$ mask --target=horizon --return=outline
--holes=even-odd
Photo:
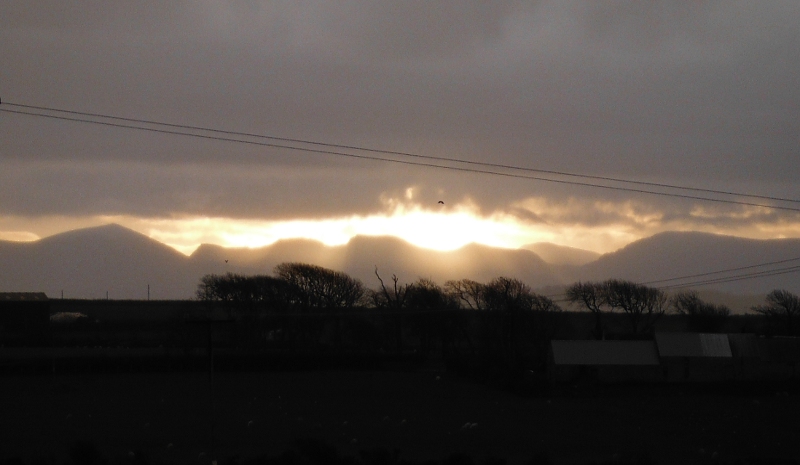
[[[201,242],[188,249],[177,246],[159,238],[160,234],[149,234],[117,222],[109,222],[96,225],[92,224],[88,226],[68,229],[63,231],[58,231],[41,237],[31,234],[23,239],[12,239],[0,237],[0,241],[17,242],[36,242],[66,233],[112,226],[117,226],[145,236],[171,248],[177,252],[189,257],[201,247],[206,245],[222,247],[228,249],[250,249],[254,250],[271,246],[281,242],[294,241],[307,241],[317,243],[325,247],[335,247],[346,246],[353,240],[360,237],[379,238],[388,238],[398,240],[420,249],[442,252],[450,252],[460,250],[471,245],[475,245],[501,249],[514,250],[523,249],[528,246],[543,244],[595,253],[595,252],[546,241],[527,242],[518,247],[506,247],[478,242],[466,242],[452,248],[427,247],[393,234],[356,234],[341,242],[330,243],[318,238],[298,236],[280,237],[268,243],[250,246],[237,244],[235,240],[229,244],[209,242]]]
[[[376,286],[376,266],[384,277],[398,275],[403,283],[424,277],[440,285],[450,280],[466,279],[479,282],[488,282],[497,277],[513,277],[536,289],[551,289],[582,281],[621,279],[669,290],[697,289],[704,293],[721,293],[720,300],[739,307],[743,297],[753,297],[778,288],[800,293],[793,277],[800,268],[790,263],[800,260],[800,240],[750,240],[737,237],[693,232],[667,232],[642,240],[613,254],[603,255],[547,243],[516,249],[504,249],[472,243],[454,251],[431,251],[392,236],[357,236],[360,242],[331,247],[313,239],[292,239],[255,249],[214,247],[188,256],[153,238],[119,224],[106,225],[79,229],[49,237],[65,236],[43,247],[13,247],[23,242],[6,242],[0,260],[0,269],[6,276],[2,288],[7,291],[38,291],[75,298],[96,298],[133,299],[151,296],[156,299],[184,299],[193,295],[200,277],[210,274],[263,274],[281,263],[292,262],[307,263],[346,273],[370,286]]]
[[[351,4],[213,4],[149,5],[102,3],[89,11],[77,5],[59,5],[57,17],[51,4],[13,0],[0,3],[0,60],[5,64],[0,103],[0,240],[28,240],[114,221],[190,255],[202,242],[227,247],[258,247],[293,238],[314,239],[328,245],[343,244],[357,235],[391,235],[428,250],[455,250],[469,243],[513,249],[541,241],[605,254],[664,231],[695,231],[755,239],[800,238],[800,183],[797,178],[797,136],[800,132],[800,35],[800,3],[739,1],[736,8],[716,3],[642,5],[638,2],[494,2],[488,5],[370,3],[368,7]]]
[[[118,226],[133,232],[138,233],[169,247],[185,256],[189,257],[204,245],[216,246],[228,249],[247,249],[254,250],[272,246],[278,243],[297,240],[317,243],[327,248],[345,246],[349,244],[352,240],[360,237],[397,239],[419,249],[441,252],[451,252],[460,250],[471,245],[485,246],[492,248],[511,250],[527,250],[531,247],[543,244],[576,251],[593,253],[599,256],[615,252],[631,244],[664,233],[681,232],[693,232],[746,239],[762,240],[763,239],[700,231],[681,231],[675,230],[661,231],[649,236],[636,239],[612,250],[604,252],[572,246],[544,240],[523,243],[517,246],[509,247],[476,241],[460,243],[457,247],[429,247],[390,233],[380,234],[355,234],[342,241],[330,242],[314,237],[295,236],[279,237],[269,242],[255,245],[241,245],[234,240],[227,244],[215,242],[200,242],[189,247],[184,247],[170,243],[168,239],[161,239],[169,234],[147,232],[135,229],[120,222],[112,221],[106,223],[98,224],[89,223],[87,226],[77,227],[51,233],[40,237],[32,233],[27,233],[27,237],[19,239],[4,237],[0,230],[0,241],[17,242],[23,243],[30,242],[36,242],[66,233],[111,226]],[[771,238],[775,239],[796,239],[794,238]]]
[[[583,233],[598,236],[590,242],[596,247],[583,247],[584,241],[561,241],[554,233],[548,235],[520,232],[505,235],[518,239],[510,244],[501,244],[495,237],[484,240],[467,236],[455,241],[445,242],[447,238],[440,236],[434,240],[426,239],[419,234],[401,235],[384,228],[358,230],[348,223],[348,219],[330,220],[320,220],[320,224],[337,225],[334,229],[339,232],[320,231],[313,220],[292,220],[281,222],[259,222],[254,220],[230,221],[234,225],[228,229],[216,227],[202,228],[220,222],[214,218],[203,218],[180,220],[148,220],[140,218],[98,218],[84,221],[71,220],[72,226],[61,230],[50,224],[35,228],[41,235],[31,231],[0,231],[0,241],[21,242],[33,242],[67,232],[115,224],[144,235],[170,247],[185,256],[191,256],[201,245],[214,245],[226,248],[258,249],[288,240],[307,240],[317,242],[327,247],[344,246],[357,237],[389,237],[396,238],[422,249],[444,252],[458,250],[471,244],[503,249],[515,250],[542,243],[595,253],[602,255],[617,251],[635,242],[666,232],[695,232],[757,240],[776,239],[795,239],[800,238],[781,234],[736,234],[729,231],[668,229],[658,230],[648,235],[636,236],[615,234],[611,231],[599,234],[594,229]],[[384,218],[384,222],[403,221],[403,218]],[[489,220],[490,228],[501,229],[504,225],[493,224]],[[479,218],[468,218],[466,222],[481,223]],[[285,234],[286,231],[300,231],[294,234]],[[448,217],[440,214],[440,221]],[[352,231],[349,236],[343,230]],[[442,230],[446,235],[451,230]],[[193,233],[181,232],[188,230]]]

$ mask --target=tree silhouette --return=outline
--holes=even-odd
[[[401,312],[406,306],[406,301],[409,295],[412,285],[408,284],[398,284],[399,278],[393,273],[392,278],[393,285],[388,288],[379,274],[376,266],[375,269],[375,274],[380,284],[380,290],[373,290],[369,292],[370,297],[375,308],[379,310],[384,310],[392,313],[390,320],[390,331],[394,340],[397,350],[402,352],[403,346],[403,316]]]
[[[454,336],[460,323],[460,315],[454,311],[459,309],[459,303],[455,297],[449,294],[440,286],[430,279],[426,278],[419,278],[416,282],[409,286],[405,303],[409,313],[409,318],[412,329],[419,335],[421,348],[424,353],[431,351],[435,343],[439,342],[443,355],[446,356],[453,343]]]
[[[309,264],[294,262],[286,262],[275,266],[275,275],[286,283],[288,295],[287,301],[302,310],[317,309],[338,309],[351,308],[361,303],[366,291],[360,280],[351,277],[345,273]]]
[[[653,325],[667,310],[668,299],[665,293],[658,289],[629,281],[612,279],[604,282],[603,287],[604,301],[613,309],[619,309],[628,316],[632,334],[637,335],[651,329]]]
[[[268,338],[270,333],[274,335],[276,331],[285,336],[288,325],[284,317],[276,314],[284,313],[288,308],[286,299],[287,291],[285,282],[278,278],[265,275],[248,276],[231,273],[220,275],[210,274],[202,277],[196,292],[197,299],[208,302],[220,302],[230,317],[238,320],[235,339],[239,345],[246,346],[262,344]]]
[[[769,322],[779,330],[787,335],[793,335],[798,332],[796,320],[800,317],[800,297],[788,291],[780,289],[775,289],[766,295],[766,304],[751,307],[751,310],[765,316]]]
[[[369,296],[375,308],[384,308],[394,310],[398,310],[405,307],[406,301],[411,285],[409,284],[402,284],[398,285],[399,278],[393,274],[391,279],[393,283],[392,287],[387,287],[378,272],[377,266],[375,268],[375,274],[380,284],[380,289],[370,291]]]
[[[364,303],[365,289],[360,280],[351,277],[345,273],[310,264],[295,262],[286,262],[275,266],[275,275],[286,283],[287,300],[292,307],[305,314],[322,311],[325,315],[305,317],[297,327],[301,336],[309,340],[314,344],[318,344],[327,327],[332,329],[332,339],[335,346],[340,345],[342,338],[342,321],[338,314],[341,310],[353,308]]]
[[[417,281],[408,287],[406,302],[407,307],[417,310],[451,310],[459,307],[458,301],[441,287],[430,279],[426,278],[419,278]]]
[[[286,304],[285,297],[286,293],[285,284],[281,279],[265,275],[257,275],[249,276],[231,273],[227,273],[223,275],[209,274],[202,277],[198,286],[196,293],[197,300],[223,302],[227,309],[231,311],[235,310],[252,314],[262,310],[281,310]]]
[[[517,312],[531,309],[532,303],[532,293],[529,286],[516,278],[498,277],[489,282],[484,289],[483,299],[485,302],[487,309],[494,311],[509,312]]]
[[[464,279],[460,280],[451,280],[446,282],[444,288],[446,292],[457,299],[463,307],[476,310],[487,310],[487,304],[485,300],[486,290],[486,285],[469,279]]]
[[[603,318],[603,308],[606,304],[605,300],[606,296],[603,283],[591,282],[581,283],[583,282],[577,282],[567,288],[566,292],[567,298],[570,302],[583,305],[594,315],[595,321],[595,327],[593,335],[594,339],[602,339],[604,336]]]
[[[706,302],[700,299],[696,291],[682,291],[673,296],[670,301],[673,309],[676,313],[685,317],[687,321],[688,329],[700,332],[716,332],[721,330],[731,312],[729,308],[723,305],[717,305]]]
[[[664,314],[667,308],[668,299],[665,293],[658,289],[624,280],[611,279],[601,282],[578,282],[567,288],[566,294],[570,302],[582,304],[595,316],[594,338],[602,338],[604,334],[603,318],[604,308],[608,307],[610,312],[617,309],[627,315],[632,334],[637,335],[644,331],[649,331],[654,323]]]
[[[481,300],[485,303],[487,310],[486,328],[490,337],[499,343],[504,363],[513,371],[517,370],[533,363],[539,365],[543,358],[549,341],[557,327],[557,321],[550,316],[560,311],[560,307],[547,297],[533,293],[528,285],[515,278],[499,277],[484,285]]]

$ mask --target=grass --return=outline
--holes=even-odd
[[[335,454],[339,459],[364,463],[378,456],[387,463],[423,463],[427,460],[457,463],[525,463],[754,463],[774,463],[800,459],[800,426],[795,419],[800,407],[800,392],[790,387],[774,393],[770,389],[702,391],[676,387],[608,387],[586,390],[568,388],[556,394],[525,398],[439,373],[348,372],[216,373],[212,395],[207,373],[171,373],[40,375],[8,375],[0,378],[0,405],[2,432],[0,460],[19,458],[28,464],[37,459],[50,463],[71,463],[78,444],[83,457],[130,465],[145,458],[148,463],[208,463],[215,457],[221,462],[256,463],[298,453],[298,463],[315,463],[302,455],[316,443],[320,453]]]

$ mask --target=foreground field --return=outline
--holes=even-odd
[[[456,452],[465,453],[479,463],[488,457],[505,458],[510,463],[525,463],[535,457],[548,457],[554,463],[585,463],[646,458],[655,463],[710,463],[769,458],[800,460],[799,391],[766,389],[713,395],[677,387],[634,387],[563,393],[524,398],[438,373],[346,372],[303,372],[299,373],[215,373],[212,385],[204,373],[3,376],[0,380],[0,403],[2,434],[0,461],[18,456],[27,462],[39,458],[61,464],[76,441],[92,442],[102,456],[114,463],[134,463],[138,454],[152,463],[210,463],[212,456],[223,460],[237,456],[242,460],[276,455],[293,446],[298,438],[316,438],[336,448],[343,455],[359,457],[359,451],[380,448],[399,451],[401,458],[411,460],[442,459]]]

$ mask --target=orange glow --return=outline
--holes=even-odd
[[[191,253],[200,243],[213,243],[228,247],[262,247],[283,239],[301,238],[315,240],[330,246],[346,244],[353,236],[394,236],[420,247],[443,251],[454,250],[470,243],[478,243],[495,247],[516,248],[529,243],[546,240],[546,235],[521,223],[511,216],[501,215],[485,218],[464,209],[447,212],[437,212],[416,208],[409,209],[399,208],[392,213],[329,219],[273,221],[239,220],[220,218],[201,218],[141,221],[138,230],[146,229],[146,234],[187,254]]]
[[[25,231],[0,231],[0,240],[5,241],[28,242],[35,241],[41,238],[33,233]]]
[[[508,210],[485,214],[469,199],[453,204],[422,204],[415,202],[415,191],[410,187],[396,198],[382,198],[384,211],[372,214],[318,219],[266,220],[207,217],[147,218],[118,215],[82,217],[0,217],[0,240],[31,241],[67,230],[116,223],[144,234],[189,256],[201,243],[214,244],[226,247],[263,247],[285,239],[306,239],[318,241],[329,246],[343,245],[356,236],[395,236],[419,247],[442,251],[454,250],[471,243],[503,248],[517,248],[536,242],[547,242],[603,253],[612,252],[634,241],[665,231],[698,231],[758,239],[786,237],[800,237],[800,222],[787,218],[767,222],[758,220],[756,212],[745,208],[731,211],[696,208],[683,217],[668,217],[652,206],[632,201],[612,202],[589,199],[554,202],[544,198],[529,198],[510,205]],[[725,219],[729,224],[723,228],[704,220],[709,217]]]

